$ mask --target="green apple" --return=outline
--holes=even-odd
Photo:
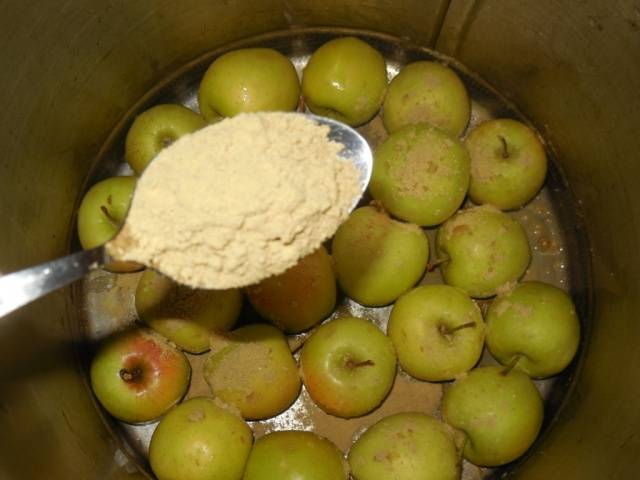
[[[105,244],[115,236],[122,226],[127,215],[136,185],[137,179],[132,176],[120,176],[108,178],[97,183],[90,188],[84,196],[78,209],[77,226],[80,245],[86,250]],[[110,271],[122,273],[136,271],[143,268],[139,263],[115,261],[104,267]]]
[[[149,448],[149,461],[152,469],[158,480],[241,480],[248,456],[251,449],[253,438],[251,430],[247,424],[238,417],[217,405],[213,398],[197,397],[186,401],[169,412],[160,422],[152,436]]]
[[[237,329],[228,334],[221,334],[222,340],[215,335],[212,339],[212,351],[205,364],[204,371],[205,378],[215,396],[227,404],[237,408],[244,418],[255,420],[272,417],[286,410],[296,399],[300,391],[301,385],[297,370],[297,366],[282,332],[273,326],[260,324],[252,324]]]
[[[391,134],[375,151],[372,175],[369,187],[371,195],[383,205],[386,210],[396,217],[423,226],[433,226],[441,223],[455,213],[462,203],[467,193],[470,175],[470,162],[466,149],[458,140],[446,133],[425,123],[419,123],[407,126]]]
[[[136,117],[127,134],[125,141],[125,160],[139,176],[151,160],[164,148],[182,136],[195,131],[205,126],[206,122],[203,117],[182,105],[172,104],[163,104],[152,107]]]
[[[134,329],[117,334],[103,342],[97,351],[91,363],[90,372],[91,385],[96,396],[105,409],[115,417],[127,423],[143,423],[156,419],[180,401],[186,392],[190,377],[190,366],[186,357],[163,337],[148,329]]]
[[[334,444],[328,440],[313,433],[304,431],[277,431],[260,438],[255,443],[248,460],[242,480],[346,480],[348,476],[348,469],[342,454]]]
[[[345,317],[328,322],[319,327],[304,344],[300,359],[300,371],[307,391],[316,404],[329,414],[346,418],[361,416],[373,410],[382,402],[389,392],[393,384],[396,372],[396,357],[392,343],[374,324],[361,318]]]
[[[427,61],[419,61],[406,65],[390,83],[383,106],[383,121],[388,132],[392,133],[408,125],[422,122],[426,122],[456,137],[460,136],[464,131],[469,121],[471,109],[470,99],[463,83],[453,70],[439,63]]]
[[[442,261],[441,270],[446,283],[461,288],[473,297],[484,298],[495,295],[499,290],[516,281],[523,275],[530,262],[530,251],[526,233],[518,222],[492,206],[485,205],[465,209],[460,211],[441,226],[437,231],[436,242],[437,257]]]
[[[335,262],[339,286],[347,295],[362,305],[379,306],[389,304],[417,283],[425,272],[429,256],[429,243],[424,231],[415,225],[395,221],[378,208],[367,206],[355,210],[336,232],[332,242],[332,254]]]
[[[298,263],[280,275],[270,277],[257,284],[246,289],[248,299],[259,314],[282,330],[288,333],[298,333],[308,329],[325,318],[332,312],[336,302],[336,281],[331,258],[324,247],[320,247],[317,251],[303,258]]]
[[[409,480],[422,479],[455,480],[460,478],[459,454],[451,435],[442,423],[423,413],[400,413],[384,418],[366,430],[350,449],[348,457],[352,475],[355,480]]]
[[[327,42],[314,52],[303,71],[302,82],[302,93],[306,105],[313,113],[323,116],[330,117],[353,126],[363,124],[372,118],[380,108],[387,83],[387,75],[385,61],[382,55],[370,45],[355,37],[342,37]]]
[[[496,119],[482,123],[473,130],[465,141],[471,160],[471,180],[469,192],[470,197],[476,204],[491,204],[503,210],[516,209],[530,201],[540,190],[545,180],[547,169],[547,160],[544,147],[534,132],[523,123],[510,119]]]
[[[291,111],[296,109],[299,103],[300,91],[299,81],[295,68],[289,59],[276,50],[265,48],[248,48],[231,51],[217,58],[206,71],[198,90],[198,100],[201,113],[210,122],[223,117],[231,117],[240,113],[264,111]]]
[[[504,367],[494,366],[475,369],[457,381],[445,393],[442,405],[444,420],[467,435],[463,456],[472,463],[483,466],[499,466],[515,460],[529,448],[539,433],[543,418],[543,403],[539,393],[530,378],[522,372],[514,370],[508,371]]]
[[[197,354],[210,350],[210,335],[213,330],[229,330],[237,320],[242,306],[242,295],[239,289],[219,290],[208,290],[194,289],[177,283],[165,276],[152,270],[146,270],[140,278],[135,294],[135,305],[138,316],[141,321],[169,339],[183,350]]]
[[[539,282],[525,282],[493,301],[487,313],[487,344],[493,356],[502,364],[514,364],[516,368],[535,378],[545,378],[559,373],[571,362],[577,350],[580,337],[580,326],[573,303],[568,295],[560,289],[551,285]]]
[[[474,367],[481,356],[484,344],[484,324],[480,310],[476,304],[460,289],[446,285],[426,285],[417,287],[400,297],[393,306],[388,323],[387,332],[395,347],[400,365],[407,373],[419,379],[433,382],[438,381],[451,380]]]

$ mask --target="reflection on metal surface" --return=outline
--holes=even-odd
[[[320,125],[327,125],[330,129],[329,138],[334,141],[343,145],[344,148],[339,152],[339,156],[345,160],[353,163],[359,173],[359,181],[361,192],[365,191],[369,183],[371,177],[373,165],[373,161],[371,149],[365,138],[354,129],[340,122],[328,118],[310,114],[305,114],[317,121]],[[357,198],[351,207],[354,208],[361,199]]]

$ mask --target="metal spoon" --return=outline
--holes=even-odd
[[[5,275],[0,277],[0,318],[24,305],[33,301],[53,291],[63,287],[83,277],[90,272],[112,261],[103,245],[92,249],[79,252],[48,262]],[[332,119],[306,114],[305,115],[320,124],[330,126],[329,138],[343,145],[344,149],[340,153],[341,157],[353,163],[360,175],[360,196],[353,201],[352,210],[357,204],[369,182],[372,170],[372,153],[365,139],[351,127]]]

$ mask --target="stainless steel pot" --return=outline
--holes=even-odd
[[[640,5],[632,0],[606,1],[462,0],[378,0],[362,1],[268,0],[98,1],[92,0],[5,2],[0,3],[0,139],[4,151],[0,156],[0,271],[7,272],[67,253],[75,206],[98,150],[116,123],[157,81],[185,63],[222,44],[262,32],[310,26],[352,27],[386,32],[455,57],[488,80],[523,109],[552,144],[584,213],[592,252],[594,306],[590,342],[582,370],[555,424],[534,454],[515,472],[518,479],[632,479],[640,466],[640,385],[637,381],[640,356],[634,342],[640,335],[636,312],[640,311],[640,193],[634,188],[640,169]],[[0,324],[0,478],[80,478],[123,479],[146,478],[131,463],[99,414],[78,365],[84,346],[76,344],[79,319],[70,290],[52,295],[14,314],[11,321]]]

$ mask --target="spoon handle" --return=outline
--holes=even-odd
[[[5,275],[0,276],[0,318],[24,305],[33,301],[53,291],[63,287],[81,278],[91,271],[103,264],[105,257],[105,251],[103,245],[95,248],[79,252],[48,262]]]

